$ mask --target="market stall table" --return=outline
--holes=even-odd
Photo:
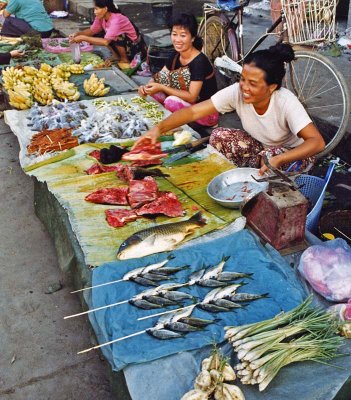
[[[86,191],[117,179],[108,172],[94,177],[84,175],[84,169],[92,163],[86,156],[93,147],[87,144],[68,154],[66,158],[42,164],[28,172],[33,175],[35,190],[35,211],[52,236],[57,250],[59,265],[77,288],[105,281],[116,273],[116,266],[121,265],[121,271],[139,263],[135,260],[116,263],[114,254],[109,251],[105,260],[97,253],[92,257],[88,247],[97,247],[93,241],[90,245],[87,238],[97,236],[94,226],[88,225],[82,229],[86,211],[75,205],[83,202],[83,196]],[[178,174],[172,174],[169,180],[162,183],[174,185],[174,190],[181,188],[187,197],[181,197],[184,203],[189,202],[190,207],[203,208],[213,225],[200,233],[208,234],[185,244],[174,252],[184,263],[189,259],[191,263],[208,262],[220,252],[239,254],[237,268],[242,264],[259,279],[246,285],[262,295],[265,289],[272,292],[270,298],[259,300],[248,308],[250,321],[273,316],[282,309],[288,310],[300,302],[305,295],[303,286],[291,268],[271,246],[263,247],[254,235],[246,230],[233,235],[232,225],[223,227],[239,216],[236,211],[221,210],[217,215],[214,209],[208,212],[211,203],[202,203],[199,187],[209,182],[218,173],[229,168],[224,163],[222,171],[211,168],[213,175],[195,173],[194,169],[211,161],[211,155],[204,159],[171,168]],[[172,344],[154,347],[154,352],[143,351],[145,355],[139,356],[139,351],[145,342],[141,341],[136,345],[126,343],[126,353],[136,357],[116,365],[116,358],[106,346],[105,353],[115,371],[123,369],[128,389],[122,385],[119,389],[121,399],[146,400],[162,399],[177,400],[192,386],[192,382],[198,371],[200,362],[208,353],[212,339],[222,340],[222,329],[216,325],[210,335],[203,335],[200,342],[192,340],[190,346],[185,338],[173,350]],[[351,361],[350,356],[335,361],[343,370],[324,365],[307,363],[293,365],[284,369],[265,392],[259,393],[256,388],[244,387],[246,399],[293,399],[312,400],[317,399],[332,400],[348,378]],[[92,320],[97,336],[103,342],[115,335],[121,327],[106,325],[113,312],[106,312],[106,317],[96,314]],[[104,297],[97,296],[97,292],[84,292],[81,298],[87,308],[93,308],[111,300],[114,290],[104,290]],[[11,111],[5,114],[19,140],[21,151],[25,149],[27,137],[23,133],[25,120],[15,122],[18,115]],[[236,314],[237,323],[245,323],[246,315],[244,311]],[[22,166],[29,166],[22,152],[20,156]],[[115,372],[113,378],[121,383],[122,374]],[[226,324],[230,323],[230,312],[224,317]],[[101,265],[91,272],[91,265]],[[143,263],[154,259],[153,255],[147,260],[141,259]],[[222,228],[217,232],[209,233],[215,228]],[[255,304],[260,312],[255,315]],[[104,261],[112,262],[101,267]],[[349,353],[348,343],[344,352]],[[213,164],[221,164],[219,158]],[[128,332],[134,324],[131,320]],[[148,338],[147,343],[151,341],[158,339]],[[108,249],[115,248],[113,242]]]

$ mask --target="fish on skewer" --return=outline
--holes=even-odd
[[[158,282],[162,280],[168,280],[170,275],[174,274],[190,267],[187,265],[180,267],[171,267],[167,268],[163,267],[172,259],[174,259],[174,255],[169,255],[164,261],[143,267],[139,267],[133,270],[128,272],[120,279],[84,288],[70,292],[75,293],[87,290],[118,283],[128,281],[132,281],[143,286],[157,286],[160,284]],[[151,276],[148,274],[153,274]]]
[[[165,224],[142,230],[134,234],[122,243],[118,251],[117,258],[121,260],[143,257],[147,255],[173,250],[187,236],[194,233],[195,229],[204,226],[206,222],[200,211],[187,220],[179,222]]]
[[[201,286],[210,287],[216,287],[227,286],[229,281],[235,280],[241,278],[250,278],[252,274],[245,273],[231,272],[223,272],[223,268],[226,262],[231,256],[224,256],[220,262],[214,266],[208,268],[204,268],[197,271],[190,275],[189,280],[193,283],[197,284]]]
[[[151,328],[137,332],[131,334],[120,338],[114,339],[105,343],[97,345],[79,352],[76,354],[81,354],[106,346],[125,340],[129,338],[138,336],[146,333],[155,338],[163,340],[170,339],[180,338],[184,337],[186,333],[193,331],[191,330],[187,330],[187,327],[182,325],[177,325],[178,322],[187,325],[191,326],[185,322],[181,322],[185,319],[188,318],[192,320],[190,317],[194,309],[195,305],[190,306],[186,306],[186,310],[180,310],[171,312],[167,315],[163,315],[157,322],[155,326]],[[218,320],[200,320],[203,321],[202,329],[208,325],[217,321]],[[186,329],[179,331],[174,331],[165,327],[170,325],[171,323],[173,327],[177,326],[182,329]]]

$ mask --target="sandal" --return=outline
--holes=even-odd
[[[118,67],[122,70],[127,69],[131,68],[130,67],[130,63],[128,62],[117,62]]]

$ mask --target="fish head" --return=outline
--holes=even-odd
[[[132,235],[126,240],[121,244],[117,254],[117,258],[121,260],[125,260],[130,258],[134,258],[132,254],[137,245],[141,243],[142,239],[138,236],[136,235]]]

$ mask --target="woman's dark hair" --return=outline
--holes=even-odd
[[[203,42],[202,38],[197,35],[198,29],[198,24],[196,19],[194,15],[182,13],[172,18],[170,25],[169,24],[171,31],[174,26],[180,26],[186,29],[190,32],[192,38],[194,38],[193,46],[198,50],[202,50]]]
[[[97,7],[102,8],[107,7],[107,10],[112,13],[120,13],[119,9],[116,7],[113,1],[114,0],[94,0],[94,5]]]
[[[295,55],[291,45],[281,43],[277,43],[277,44],[268,48],[268,49],[256,51],[248,55],[244,60],[244,64],[253,64],[257,67],[261,69],[265,72],[265,79],[268,85],[272,84],[276,84],[278,85],[277,89],[281,88],[282,80],[285,74],[285,63],[289,63],[295,59]]]

